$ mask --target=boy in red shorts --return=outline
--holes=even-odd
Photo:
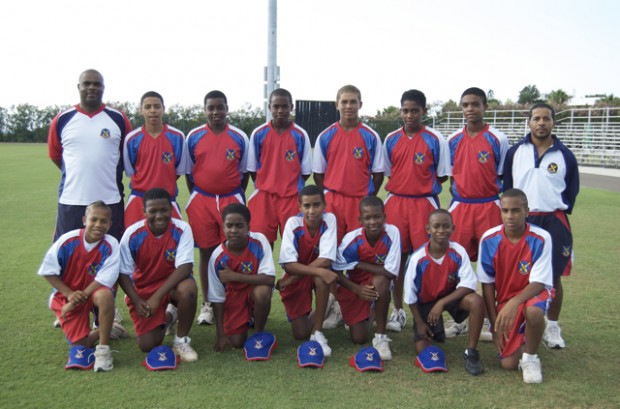
[[[325,357],[331,356],[331,350],[324,335],[321,331],[328,304],[330,285],[337,281],[338,275],[330,269],[336,258],[337,251],[336,234],[336,220],[333,214],[324,212],[325,204],[323,192],[316,185],[308,185],[299,194],[299,214],[292,217],[287,221],[282,239],[279,261],[285,271],[284,277],[275,285],[279,292],[291,325],[294,338],[298,340],[307,339],[318,342],[321,346]],[[312,312],[312,297],[313,289],[316,296],[315,309]]]
[[[114,310],[114,297],[112,289],[118,278],[119,260],[118,240],[108,234],[112,221],[112,209],[101,200],[87,206],[83,220],[84,228],[65,233],[53,244],[46,254],[38,272],[55,288],[50,298],[50,307],[54,312],[69,343],[73,346],[67,367],[76,367],[70,365],[75,358],[84,358],[84,364],[79,368],[100,371],[108,371],[113,369],[113,360],[109,346],[110,334],[113,326]],[[91,331],[89,323],[89,316],[92,311],[99,328]],[[91,348],[98,339],[99,343],[94,351]]]
[[[139,348],[145,353],[162,344],[164,339],[166,324],[174,324],[178,320],[177,332],[173,342],[173,349],[183,362],[194,362],[199,358],[190,344],[191,340],[188,335],[196,312],[197,287],[192,275],[194,252],[192,231],[189,225],[181,220],[172,218],[172,201],[168,192],[161,188],[153,188],[144,193],[144,209],[145,219],[135,223],[126,230],[121,241],[121,259],[119,283],[126,295],[125,299],[135,328]]]
[[[224,233],[226,240],[215,249],[209,261],[208,277],[209,277],[208,299],[213,305],[217,335],[215,350],[221,353],[226,347],[239,348],[244,345],[252,319],[257,332],[263,332],[270,312],[272,291],[275,279],[275,268],[269,243],[263,234],[250,231],[250,213],[247,207],[239,203],[233,203],[224,208],[222,215]]]
[[[393,358],[389,346],[390,339],[385,334],[388,310],[390,303],[390,285],[397,276],[399,271],[401,251],[399,231],[395,226],[386,224],[383,202],[377,196],[367,196],[359,203],[359,221],[363,226],[346,234],[338,250],[337,259],[332,268],[339,272],[339,282],[337,296],[345,323],[349,325],[352,341],[357,344],[367,343],[372,322],[376,320],[377,325],[373,345],[379,352],[382,360],[389,360]]]

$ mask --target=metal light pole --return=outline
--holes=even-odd
[[[272,119],[268,107],[268,99],[271,92],[279,87],[280,74],[276,59],[277,59],[277,0],[269,0],[268,9],[268,60],[264,75],[266,84],[265,83],[264,96],[265,100],[264,105],[264,112],[267,119],[268,120]]]

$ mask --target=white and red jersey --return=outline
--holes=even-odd
[[[270,121],[254,130],[250,138],[249,152],[247,166],[248,172],[256,172],[255,185],[257,189],[285,197],[295,195],[306,185],[302,175],[310,175],[312,170],[311,151],[311,146],[309,138],[305,130],[294,123],[282,134],[278,134]]]
[[[335,262],[337,253],[337,228],[335,216],[331,213],[323,213],[322,221],[314,237],[312,237],[304,220],[303,214],[299,214],[288,219],[282,236],[279,260],[280,265],[288,263],[297,262],[306,265],[308,265],[318,258],[323,258]]]
[[[83,290],[94,281],[108,287],[112,288],[118,279],[120,258],[118,241],[112,236],[106,234],[103,239],[95,243],[86,243],[84,236],[84,228],[64,233],[48,250],[38,271],[38,275],[45,276],[57,275],[72,291]],[[62,294],[54,289],[54,296]]]
[[[450,153],[449,173],[453,178],[451,192],[454,200],[472,203],[483,202],[496,199],[502,190],[502,184],[500,176],[503,172],[505,156],[509,146],[508,138],[500,131],[486,124],[483,130],[474,136],[468,135],[465,127],[449,136],[448,141]]]
[[[241,130],[228,124],[223,132],[216,135],[206,124],[191,130],[187,137],[189,171],[191,172],[191,178],[196,188],[203,193],[215,195],[227,194],[241,189],[241,182],[245,173],[247,173],[247,164],[249,140],[246,134]]]
[[[97,200],[102,200],[107,204],[119,203],[123,195],[121,154],[125,135],[133,129],[124,112],[103,105],[95,113],[87,113],[77,105],[58,114],[51,123],[48,138],[48,151],[50,159],[62,161],[61,170],[62,174],[59,189],[59,203],[66,205],[88,205]]]
[[[438,132],[423,125],[416,134],[410,137],[406,134],[404,128],[391,132],[385,139],[383,146],[385,165],[384,175],[390,177],[385,187],[388,192],[403,196],[421,197],[438,195],[442,189],[437,177],[447,176],[449,169],[449,149],[445,138]]]
[[[146,220],[139,221],[127,228],[120,242],[121,256],[120,273],[130,275],[135,287],[148,293],[154,293],[179,266],[186,264],[194,264],[194,246],[191,228],[186,222],[173,218],[164,234],[156,237],[150,230]]]
[[[522,238],[516,243],[512,243],[505,235],[503,225],[496,226],[485,233],[480,242],[477,270],[478,280],[482,283],[495,283],[496,291],[496,298],[499,305],[503,304],[511,299],[519,293],[531,282],[541,283],[548,289],[553,288],[553,278],[551,258],[551,238],[548,232],[537,226],[526,223],[526,231]]]
[[[349,278],[356,283],[355,278],[358,263],[363,262],[374,264],[381,265],[395,277],[399,274],[401,255],[400,235],[398,229],[393,225],[385,223],[383,230],[374,246],[369,243],[366,237],[363,227],[353,230],[345,235],[339,247],[336,261],[332,266],[333,270],[342,271],[346,270]]]
[[[372,173],[380,173],[384,171],[384,164],[382,144],[378,134],[371,128],[360,121],[357,127],[349,131],[344,130],[338,122],[325,130],[318,136],[313,153],[313,172],[324,174],[324,187],[328,189],[347,196],[356,197],[362,197],[374,193],[374,185],[372,179]]]
[[[275,266],[272,257],[272,252],[270,244],[263,234],[250,231],[247,246],[241,255],[237,255],[229,251],[225,242],[220,244],[214,251],[211,256],[208,265],[208,278],[209,282],[208,293],[208,298],[209,302],[220,303],[224,303],[226,299],[226,295],[230,292],[243,289],[249,285],[244,283],[236,282],[230,282],[224,285],[219,278],[219,271],[225,266],[238,273],[251,275],[260,274],[275,276]]]
[[[424,304],[437,301],[453,292],[458,288],[464,287],[476,291],[477,285],[477,280],[466,251],[462,246],[455,242],[450,242],[447,251],[439,260],[435,259],[430,255],[428,250],[430,243],[427,243],[415,251],[410,258],[405,271],[404,288],[404,300],[406,304],[420,303]]]
[[[142,194],[150,189],[157,187],[163,188],[174,198],[177,194],[177,176],[187,174],[187,150],[184,135],[181,131],[168,125],[164,125],[163,131],[155,137],[150,136],[144,126],[129,133],[124,142],[123,156],[125,173],[131,178],[130,186],[134,194]]]

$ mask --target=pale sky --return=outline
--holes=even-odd
[[[388,105],[398,105],[402,92],[413,87],[426,93],[428,102],[458,100],[463,90],[471,86],[494,90],[495,98],[516,100],[522,87],[534,83],[543,94],[559,88],[576,97],[599,93],[620,95],[620,22],[620,1],[611,0],[431,1],[409,0],[278,0],[278,60],[281,71],[281,86],[290,90],[295,99],[334,100],[338,87],[350,83],[362,89],[362,114],[371,115]],[[263,108],[263,71],[267,61],[267,34],[268,0],[163,0],[139,1],[14,0],[0,2],[0,37],[2,41],[0,72],[0,107],[29,102],[38,106],[74,104],[79,100],[76,85],[81,71],[93,67],[103,74],[106,86],[104,100],[138,102],[141,94],[152,89],[163,94],[167,106],[201,104],[205,93],[216,88],[226,93],[232,111],[247,103]]]

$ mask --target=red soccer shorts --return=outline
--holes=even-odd
[[[420,247],[428,241],[428,235],[426,232],[426,226],[428,219],[428,215],[440,207],[433,197],[423,197],[419,198],[407,197],[389,194],[385,201],[386,222],[395,225],[399,230],[401,241],[401,253],[407,253],[412,252]]]
[[[256,190],[248,200],[248,207],[252,215],[252,231],[263,233],[267,238],[270,243],[274,243],[277,239],[278,228],[281,236],[287,219],[299,213],[298,200],[298,196],[296,195],[285,197],[280,197],[272,193]]]
[[[452,216],[455,229],[452,235],[451,240],[455,241],[465,248],[472,262],[477,261],[479,241],[485,232],[491,228],[502,224],[501,215],[501,209],[499,200],[482,203],[466,203],[455,201],[451,205],[449,210]]]
[[[313,288],[313,276],[303,276],[301,279],[287,286],[281,290],[280,295],[285,308],[288,319],[292,321],[298,318],[309,314],[312,308]],[[285,278],[289,275],[285,274]]]
[[[144,317],[139,315],[134,305],[128,296],[125,296],[125,302],[129,309],[130,315],[133,322],[137,337],[143,335],[157,328],[165,325],[166,321],[165,312],[170,299],[169,295],[164,297],[156,311],[153,311],[151,317]],[[136,289],[136,291],[143,300],[147,301],[154,292],[154,290],[148,292],[143,290]]]
[[[356,324],[369,318],[372,304],[372,302],[363,300],[353,292],[339,285],[337,288],[337,299],[340,305],[343,318],[346,324],[350,326]],[[366,272],[356,272],[354,278],[350,278],[351,280],[360,285],[373,285],[373,274]]]
[[[221,213],[226,206],[232,203],[239,203],[244,204],[244,197],[240,194],[236,194],[221,196],[208,196],[194,191],[191,195],[186,208],[189,223],[192,229],[195,244],[200,248],[205,249],[216,246],[225,240],[222,227],[223,225]]]
[[[325,190],[326,210],[324,211],[333,213],[335,215],[337,223],[337,242],[340,243],[347,232],[349,232],[362,226],[359,221],[359,204],[363,197],[356,197],[348,196],[332,191]]]
[[[226,336],[231,336],[247,332],[249,327],[249,322],[252,316],[254,305],[251,294],[255,286],[247,284],[242,286],[241,288],[237,287],[234,291],[227,291],[224,306],[224,332]]]

